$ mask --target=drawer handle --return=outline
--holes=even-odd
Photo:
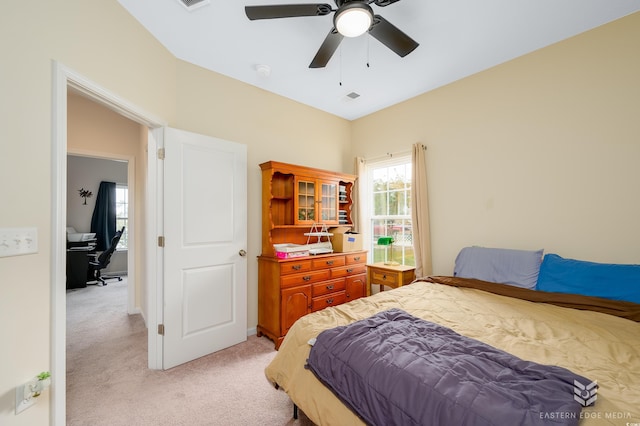
[[[327,290],[331,290],[334,289],[334,285],[327,285],[326,288]]]
[[[307,281],[311,280],[311,276],[304,276],[302,279],[305,281]]]
[[[348,268],[350,269],[347,269],[348,274],[349,273],[353,272],[353,268]]]
[[[354,261],[359,261],[360,259],[359,255],[358,257],[354,257]]]
[[[386,280],[387,278],[386,274],[383,274],[383,279]]]
[[[332,297],[331,299],[327,299],[326,302],[328,305],[333,304],[334,300]]]
[[[326,264],[329,265],[333,265],[334,263],[334,261],[333,260],[330,260],[326,261]]]
[[[297,270],[296,271],[301,269],[301,265],[293,265],[292,268],[293,270]]]

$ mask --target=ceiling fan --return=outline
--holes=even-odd
[[[293,4],[250,6],[245,6],[245,13],[250,20],[313,16],[323,16],[335,12],[333,19],[334,26],[329,32],[308,68],[321,68],[325,67],[342,41],[343,37],[356,37],[367,32],[402,58],[411,52],[420,45],[414,40],[381,16],[374,14],[370,4],[385,7],[400,0],[334,0],[338,9],[334,9],[328,4]]]

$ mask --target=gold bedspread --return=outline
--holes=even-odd
[[[558,365],[597,382],[599,387],[595,404],[582,410],[580,425],[612,425],[623,426],[640,424],[640,323],[602,313],[568,308],[511,298],[474,289],[422,282],[412,284],[307,315],[296,322],[289,331],[275,358],[265,370],[268,380],[282,388],[316,425],[363,425],[362,421],[345,406],[304,367],[310,348],[307,342],[323,330],[353,322],[393,307],[400,308],[413,315],[448,327],[463,335],[476,339],[524,359],[544,364]],[[567,413],[547,413],[548,416],[561,416]]]

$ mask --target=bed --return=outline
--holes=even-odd
[[[289,331],[275,358],[265,370],[267,379],[277,388],[285,391],[294,403],[317,425],[361,425],[367,422],[317,378],[307,365],[311,349],[310,343],[324,331],[354,324],[390,310],[398,309],[414,317],[451,329],[456,333],[531,362],[551,366],[556,366],[597,382],[597,398],[568,420],[569,413],[556,411],[540,414],[541,424],[620,425],[640,424],[640,310],[640,304],[585,295],[568,295],[563,293],[542,291],[459,276],[423,278],[409,285],[313,313],[298,320]]]

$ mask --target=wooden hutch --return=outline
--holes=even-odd
[[[306,235],[314,225],[320,224],[328,226],[352,226],[352,192],[356,176],[271,161],[260,165],[262,172],[262,253],[258,260],[258,315],[257,336],[265,335],[274,341],[277,349],[295,320],[311,312],[350,301],[366,295],[366,251],[322,254],[282,259],[276,256],[274,244],[306,244],[310,238]]]

